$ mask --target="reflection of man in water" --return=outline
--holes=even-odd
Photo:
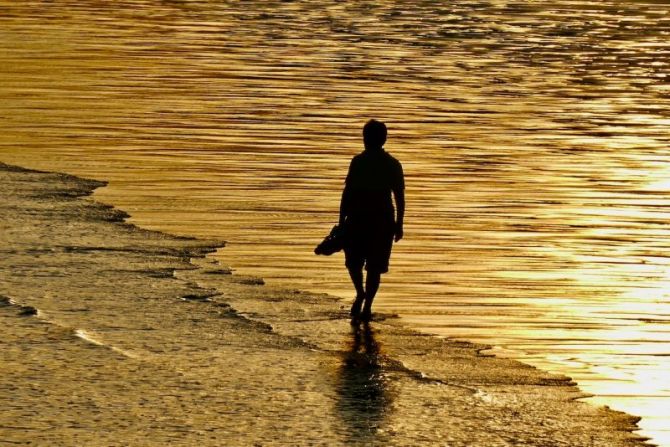
[[[347,436],[347,445],[385,445],[384,432],[380,430],[385,424],[388,414],[392,409],[393,394],[392,389],[387,386],[383,364],[383,357],[370,327],[366,324],[362,328],[357,324],[353,330],[353,342],[349,351],[345,353],[340,374],[337,390],[339,397],[336,407],[342,419],[348,427]]]
[[[387,272],[393,240],[398,241],[403,237],[404,199],[404,178],[401,163],[383,149],[387,133],[386,127],[382,122],[371,120],[364,126],[363,133],[365,150],[352,159],[341,201],[339,223],[346,228],[347,240],[345,247],[346,266],[356,290],[356,297],[351,309],[352,318],[356,320],[369,321],[371,317],[371,307],[379,286],[381,274]],[[363,266],[368,272],[363,288]],[[394,210],[391,193],[395,200],[397,214]]]

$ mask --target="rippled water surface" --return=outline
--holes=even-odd
[[[336,221],[339,196],[349,160],[361,149],[360,128],[371,116],[386,121],[391,133],[386,148],[404,163],[407,185],[406,238],[395,247],[391,271],[385,278],[376,308],[401,314],[411,324],[429,332],[494,344],[497,351],[573,377],[601,403],[644,417],[640,425],[658,443],[670,446],[670,392],[665,375],[670,368],[670,155],[670,4],[662,1],[464,1],[460,2],[208,1],[129,0],[110,3],[89,0],[48,2],[0,0],[0,161],[31,167],[62,171],[111,181],[96,197],[128,211],[139,225],[176,233],[225,239],[229,245],[215,256],[242,272],[261,276],[274,283],[352,297],[341,257],[314,257],[311,249]]]

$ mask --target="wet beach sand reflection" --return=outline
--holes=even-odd
[[[353,442],[357,442],[367,445],[379,440],[384,436],[383,428],[388,412],[391,411],[392,393],[385,378],[381,350],[375,338],[373,330],[368,323],[359,325],[352,325],[352,338],[349,342],[350,348],[344,354],[340,371],[337,392],[339,398],[336,407],[341,418],[349,429],[346,438]]]

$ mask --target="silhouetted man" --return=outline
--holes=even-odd
[[[397,243],[403,236],[403,223],[405,203],[404,196],[404,178],[401,163],[383,149],[387,134],[386,126],[382,122],[371,120],[364,126],[363,135],[365,150],[352,159],[341,200],[339,224],[346,228],[347,240],[344,248],[347,268],[356,291],[356,297],[351,309],[352,320],[370,321],[372,304],[379,287],[381,275],[387,272],[394,237]],[[363,288],[363,266],[368,272]],[[397,214],[392,201],[392,192],[397,209]]]

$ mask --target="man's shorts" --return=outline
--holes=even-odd
[[[366,227],[356,227],[347,229],[347,241],[344,248],[345,256],[345,264],[348,269],[353,270],[361,270],[364,266],[367,272],[386,273],[389,267],[389,261],[392,248],[394,234],[393,225],[389,223],[385,225]]]

